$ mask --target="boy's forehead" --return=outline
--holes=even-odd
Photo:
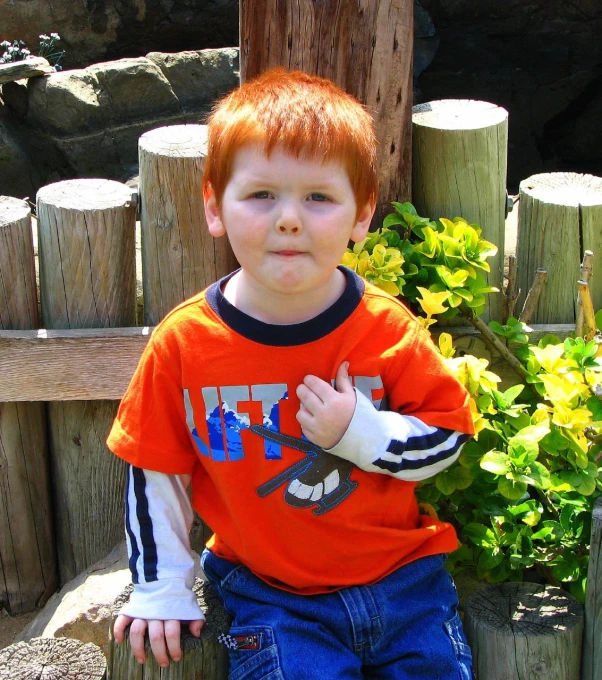
[[[241,146],[234,154],[234,167],[240,166],[241,163],[247,160],[249,156],[256,156],[269,162],[283,157],[301,163],[307,163],[324,165],[325,164],[339,166],[341,170],[347,172],[345,165],[342,159],[330,157],[323,151],[318,148],[304,147],[297,149],[290,149],[282,143],[271,145],[267,142],[259,142],[247,143]]]

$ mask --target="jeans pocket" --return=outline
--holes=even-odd
[[[228,649],[230,665],[229,680],[284,680],[280,666],[279,658],[272,628],[267,626],[250,626],[238,627],[232,626],[224,641]]]
[[[457,612],[452,618],[445,622],[445,628],[450,638],[455,656],[458,662],[461,680],[473,680],[474,677],[472,667],[472,656],[470,648],[466,642],[460,617]]]

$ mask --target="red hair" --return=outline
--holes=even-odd
[[[276,68],[265,72],[227,95],[217,103],[208,121],[208,151],[203,178],[203,191],[210,185],[214,192],[219,206],[231,175],[235,156],[240,148],[248,144],[259,144],[263,147],[268,158],[276,145],[280,145],[293,156],[326,161],[339,161],[345,167],[355,196],[358,212],[368,203],[375,204],[377,195],[376,142],[372,117],[357,100],[327,79],[303,73]]]

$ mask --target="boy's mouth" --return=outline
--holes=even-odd
[[[281,250],[279,251],[275,251],[275,254],[282,257],[293,257],[301,255],[303,255],[303,252],[294,250]]]

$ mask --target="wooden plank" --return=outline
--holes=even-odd
[[[121,399],[153,329],[148,327],[58,330],[0,331],[0,401],[61,401],[91,399]],[[457,352],[471,353],[491,361],[491,354],[480,338],[478,332],[471,327],[456,327],[446,330],[454,335]],[[565,339],[575,329],[572,324],[534,326],[530,336],[533,342],[550,333]],[[500,357],[494,357],[490,370],[498,373],[508,385],[518,383],[518,377],[506,367]],[[433,332],[435,342],[440,332]]]
[[[582,680],[600,680],[602,676],[602,496],[595,503],[593,511],[591,540],[585,608],[585,627],[583,647],[582,672]]]

